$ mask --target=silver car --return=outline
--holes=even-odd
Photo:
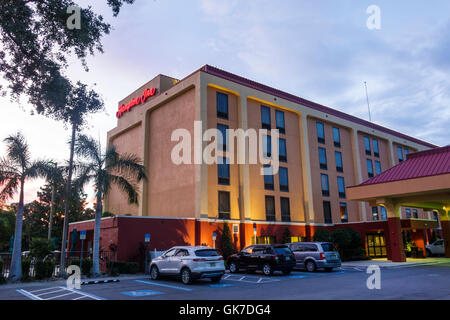
[[[443,255],[445,254],[444,241],[443,239],[440,239],[429,245],[426,245],[426,251],[428,256],[439,255]]]
[[[152,260],[150,267],[150,271],[151,279],[156,280],[161,276],[175,276],[182,279],[180,280],[185,284],[190,284],[194,279],[210,278],[212,282],[219,282],[225,272],[224,258],[219,255],[215,249],[204,246],[178,246],[170,249],[160,256]]]
[[[336,249],[332,243],[324,242],[297,242],[287,244],[295,256],[296,262],[296,268],[305,269],[310,272],[313,272],[318,269],[324,269],[327,271],[332,271],[333,268],[337,268],[341,266],[341,261],[340,256]]]

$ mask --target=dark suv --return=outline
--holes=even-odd
[[[247,271],[252,271],[261,270],[265,276],[272,275],[274,271],[281,271],[286,275],[290,274],[296,263],[294,255],[287,245],[252,245],[247,247],[240,252],[229,257],[227,263],[229,269],[232,274],[243,269]]]

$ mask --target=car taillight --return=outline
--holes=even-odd
[[[320,253],[320,260],[324,260],[325,258],[325,257],[324,253]]]
[[[225,259],[223,257],[219,257],[218,260],[218,261],[223,260]]]
[[[203,262],[208,260],[206,259],[202,259],[204,258],[198,259],[197,258],[192,260],[195,262]]]
[[[274,260],[278,260],[279,259],[277,254],[276,253],[273,257]]]

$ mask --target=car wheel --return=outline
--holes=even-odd
[[[221,276],[219,277],[210,278],[212,279],[210,280],[214,283],[216,283],[220,282],[222,277]]]
[[[306,260],[305,266],[307,271],[310,272],[314,272],[316,270],[316,266],[314,262],[315,261],[309,260],[307,262]]]
[[[187,285],[192,283],[192,276],[190,270],[188,268],[184,268],[181,272],[181,279],[183,283],[183,284]]]
[[[157,280],[159,277],[159,271],[156,265],[152,266],[150,274],[152,280]]]
[[[286,275],[290,275],[292,270],[288,269],[287,270],[283,270],[283,274]]]
[[[237,264],[235,262],[231,262],[229,266],[229,269],[231,273],[235,273],[238,272],[238,268],[239,269]]]
[[[333,270],[333,267],[325,267],[325,269],[324,267],[325,271],[330,272]]]
[[[265,276],[269,276],[273,274],[273,269],[271,265],[267,263],[265,264],[264,264],[262,269],[263,273]]]

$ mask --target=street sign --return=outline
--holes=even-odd
[[[149,243],[150,241],[150,234],[148,233],[146,234],[145,235],[145,243]]]
[[[80,240],[85,240],[86,238],[86,231],[80,231]]]
[[[216,232],[213,232],[213,239],[215,242],[216,238]]]

